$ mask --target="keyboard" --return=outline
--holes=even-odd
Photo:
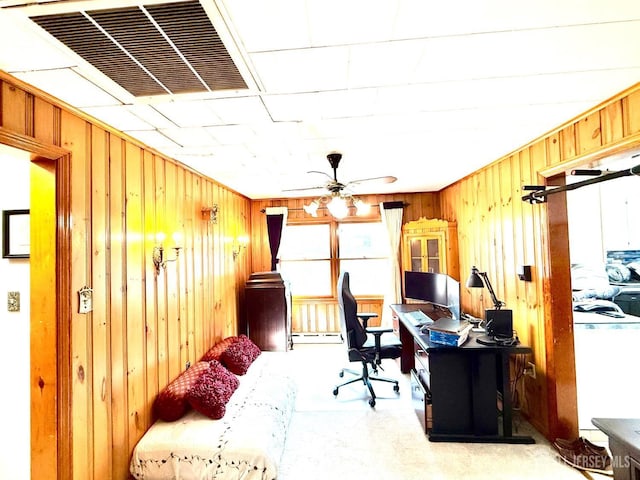
[[[420,310],[405,313],[405,317],[409,319],[414,326],[424,325],[433,322],[433,320]]]

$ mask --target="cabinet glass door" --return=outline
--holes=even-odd
[[[424,272],[423,261],[423,254],[422,239],[417,238],[410,241],[410,252],[411,266],[411,270],[415,272]]]
[[[440,257],[439,255],[440,251],[439,238],[427,238],[426,241],[427,262],[428,266],[428,272],[435,273],[441,273],[440,261]]]
[[[410,262],[410,267],[411,271],[422,272],[441,273],[440,240],[441,239],[427,236],[413,237],[409,240]]]

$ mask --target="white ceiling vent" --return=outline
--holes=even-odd
[[[246,89],[247,85],[206,12],[198,1],[188,1],[98,10],[70,12],[29,17],[37,24],[81,57],[136,97],[158,95]]]

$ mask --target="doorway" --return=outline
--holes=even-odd
[[[567,192],[567,203],[574,310],[583,309],[588,311],[574,311],[573,317],[579,435],[599,441],[600,433],[590,420],[595,417],[636,417],[638,390],[630,380],[635,376],[634,367],[640,363],[640,354],[635,346],[640,342],[640,316],[631,315],[626,307],[622,309],[619,304],[620,295],[632,288],[640,292],[640,278],[617,278],[613,264],[631,262],[636,251],[640,260],[640,224],[637,220],[637,213],[640,209],[639,179],[631,176],[583,187]],[[629,169],[640,163],[636,150],[599,160],[592,168],[614,171]],[[574,183],[589,177],[567,176],[567,183]]]
[[[17,225],[13,225],[10,231],[5,231],[3,224],[2,229],[3,256],[0,260],[0,290],[3,304],[0,313],[0,365],[2,365],[2,378],[6,385],[11,385],[11,395],[0,396],[0,411],[12,413],[6,416],[6,423],[0,435],[0,478],[22,478],[25,471],[29,471],[30,459],[30,437],[29,433],[30,417],[29,397],[30,307],[30,258],[4,257],[5,237],[10,238],[15,235],[13,231]],[[30,208],[30,160],[28,152],[0,144],[0,163],[3,173],[0,179],[0,210],[8,212]],[[13,432],[27,432],[18,436]],[[9,297],[14,300],[9,306]]]
[[[29,156],[30,240],[29,286],[30,300],[29,339],[30,347],[29,360],[30,426],[31,431],[30,448],[30,466],[31,478],[72,478],[72,439],[70,399],[72,382],[71,377],[70,332],[71,307],[69,266],[71,262],[70,194],[70,155],[68,151],[54,145],[44,144],[32,137],[0,129],[0,145],[15,148]]]

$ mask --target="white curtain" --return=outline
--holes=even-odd
[[[399,260],[399,251],[402,229],[403,206],[402,202],[385,202],[380,204],[380,211],[383,225],[385,226],[388,236],[390,249],[389,264],[389,273],[388,277],[389,281],[384,298],[381,326],[387,327],[391,327],[392,323],[392,314],[388,305],[402,303],[401,280],[401,270]]]

